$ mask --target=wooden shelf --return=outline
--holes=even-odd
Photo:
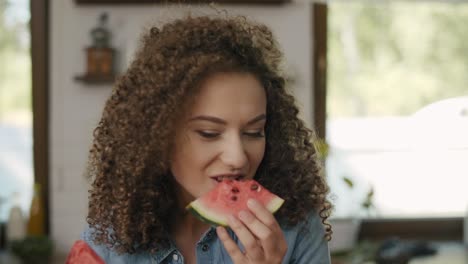
[[[291,0],[75,0],[76,3],[80,5],[95,4],[154,4],[175,3],[180,4],[201,3],[215,3],[238,4],[279,4],[291,2]]]
[[[77,76],[76,75],[75,80],[80,81],[87,84],[111,84],[115,82],[116,78],[116,76],[115,75],[107,76],[86,75],[81,75],[83,76]]]

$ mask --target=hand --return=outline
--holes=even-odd
[[[273,215],[260,203],[252,199],[247,202],[250,211],[241,211],[239,214],[239,219],[235,216],[229,217],[229,225],[242,243],[245,248],[245,252],[242,252],[235,242],[229,236],[225,228],[219,227],[216,229],[218,236],[235,264],[280,264],[287,250],[287,244],[285,240],[284,235],[279,225]]]

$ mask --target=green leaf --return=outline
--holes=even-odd
[[[353,188],[354,186],[354,182],[349,178],[345,176],[342,178],[344,182],[349,186],[347,187]]]
[[[317,138],[319,139],[314,140],[313,142],[314,146],[319,158],[324,161],[327,157],[329,153],[329,146],[327,142],[323,139]]]

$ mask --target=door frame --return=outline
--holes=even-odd
[[[49,205],[50,197],[49,174],[49,100],[49,26],[49,0],[30,0],[30,9],[31,17],[30,21],[31,43],[32,85],[32,100],[33,122],[33,151],[34,173],[34,182],[40,184],[45,211],[44,228],[46,235],[50,235],[50,228]]]

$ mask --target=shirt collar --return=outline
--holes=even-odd
[[[155,259],[157,264],[161,263],[162,261],[170,255],[177,250],[175,245],[171,239],[169,247],[166,247],[162,249],[157,251],[154,256]]]
[[[171,238],[170,241],[169,247],[166,247],[158,251],[154,254],[154,258],[155,258],[157,264],[162,263],[162,261],[176,252],[177,252],[177,248],[174,241]],[[211,240],[216,234],[215,228],[216,227],[212,226],[201,236],[201,239],[197,242],[200,243],[205,242]]]

